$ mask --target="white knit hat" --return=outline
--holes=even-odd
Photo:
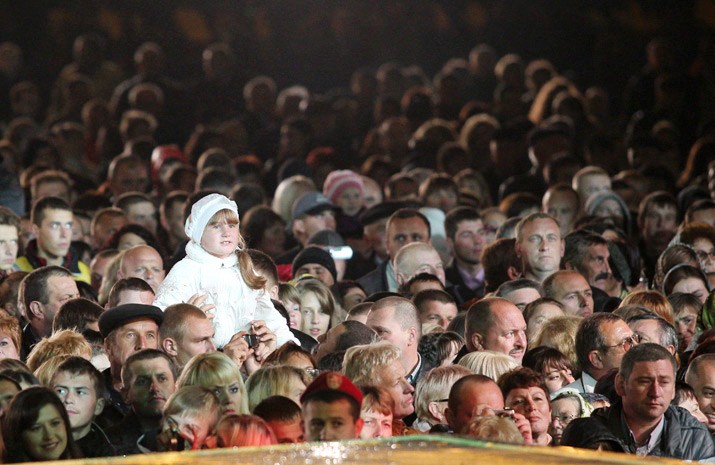
[[[200,244],[203,233],[206,226],[215,213],[226,209],[230,210],[238,217],[237,203],[220,194],[211,194],[204,197],[192,205],[191,212],[185,223],[185,233],[195,243]]]

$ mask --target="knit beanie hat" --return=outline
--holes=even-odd
[[[317,246],[309,246],[302,250],[294,259],[292,265],[293,275],[295,279],[299,276],[294,275],[298,269],[307,264],[319,264],[328,270],[333,277],[334,281],[337,281],[337,270],[334,261],[329,252]]]
[[[364,192],[364,184],[362,178],[356,173],[350,170],[337,170],[331,172],[324,181],[323,188],[323,193],[331,202],[335,204],[340,195],[348,188],[351,187],[357,188],[362,195]]]
[[[215,213],[225,209],[231,210],[238,218],[237,203],[220,194],[211,194],[204,197],[192,205],[191,212],[185,223],[185,233],[195,243],[200,244],[203,233],[206,226]]]

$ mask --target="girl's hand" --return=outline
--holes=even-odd
[[[251,332],[257,336],[260,343],[255,349],[256,359],[262,363],[265,358],[277,349],[277,338],[275,334],[270,331],[263,320],[255,320],[250,323],[252,328]]]
[[[209,320],[212,320],[215,316],[213,310],[216,308],[214,304],[207,304],[206,301],[209,295],[205,294],[199,294],[197,293],[188,299],[186,303],[197,307],[203,311],[206,315]]]

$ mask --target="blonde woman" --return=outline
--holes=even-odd
[[[208,389],[214,393],[220,401],[222,414],[228,414],[235,413],[244,414],[248,413],[248,398],[239,367],[225,354],[218,352],[201,354],[192,358],[184,368],[177,382],[177,389],[186,386],[200,386]]]
[[[248,394],[248,403],[249,411],[253,412],[255,408],[260,402],[269,397],[277,395],[286,397],[301,405],[300,398],[310,383],[310,380],[306,371],[290,366],[280,365],[262,367],[248,377],[246,384],[246,390]]]

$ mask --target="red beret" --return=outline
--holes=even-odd
[[[321,374],[307,387],[306,391],[302,394],[301,399],[302,404],[311,395],[317,392],[329,390],[340,392],[354,399],[360,405],[362,405],[363,396],[362,393],[348,377],[338,372],[329,371]]]

